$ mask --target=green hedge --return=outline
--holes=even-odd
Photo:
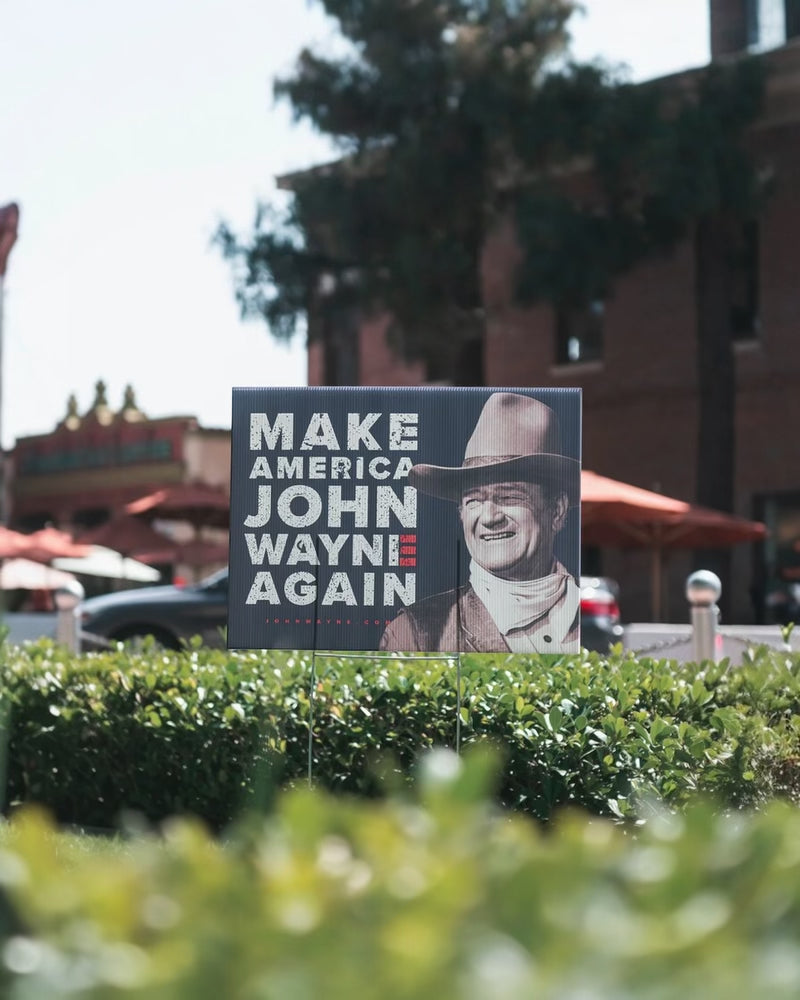
[[[45,804],[58,821],[87,827],[116,828],[125,809],[136,811],[153,821],[189,811],[220,831],[245,807],[269,802],[277,787],[305,782],[308,768],[310,655],[293,653],[225,653],[195,648],[178,654],[149,649],[70,658],[62,648],[45,642],[23,648],[3,648],[0,695],[6,731],[6,806],[33,801]],[[572,804],[599,815],[636,818],[653,797],[679,807],[700,790],[727,807],[753,806],[779,795],[794,797],[800,787],[799,722],[800,660],[791,654],[760,651],[742,668],[640,659],[624,653],[562,657],[464,656],[460,732],[463,745],[488,740],[500,747],[503,764],[498,801],[545,821],[561,806]],[[408,783],[417,754],[432,746],[453,746],[456,738],[456,678],[453,660],[318,658],[313,705],[313,781],[327,789],[377,797]]]
[[[84,1000],[415,1000],[754,1000],[795,1000],[800,990],[800,813],[775,802],[759,813],[728,816],[695,804],[682,814],[655,813],[638,829],[563,812],[547,833],[527,818],[497,811],[484,796],[489,763],[466,754],[467,767],[441,750],[426,759],[417,799],[402,794],[380,803],[299,790],[281,796],[269,818],[243,820],[221,841],[190,819],[170,821],[160,837],[150,834],[96,844],[58,834],[38,813],[21,811],[0,834],[0,883],[6,894],[5,926],[0,929],[0,988],[8,1000],[68,997]]]

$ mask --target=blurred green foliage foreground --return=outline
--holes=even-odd
[[[18,1000],[59,997],[218,1000],[528,1000],[730,1000],[800,996],[800,715],[800,657],[756,649],[743,667],[645,660],[622,652],[561,657],[464,657],[458,710],[455,661],[318,658],[314,675],[308,654],[130,651],[70,658],[63,649],[44,642],[21,649],[4,647],[0,676],[6,800],[0,835],[0,998]],[[64,823],[118,832],[94,837],[64,828]]]
[[[31,807],[17,813],[0,838],[0,878],[6,898],[0,993],[9,1000],[59,997],[212,1000],[400,1000],[529,1000],[624,1000],[796,998],[800,992],[800,814],[791,806],[774,803],[763,812],[725,816],[700,805],[672,815],[655,810],[644,824],[633,828],[567,811],[547,831],[527,818],[496,809],[486,794],[492,761],[479,751],[457,756],[441,749],[424,758],[414,796],[371,802],[300,789],[284,794],[269,817],[240,822],[219,839],[190,819],[165,823],[160,836],[141,834],[123,842],[101,840],[90,851],[82,840],[59,834]]]

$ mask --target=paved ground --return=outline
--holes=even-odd
[[[3,615],[1,624],[8,626],[10,630],[8,639],[13,643],[19,643],[24,641],[35,640],[42,637],[54,638],[56,631],[56,613],[23,613],[8,613]]]
[[[654,657],[686,661],[695,659],[691,626],[686,624],[632,623],[624,626],[623,644],[625,648],[633,649]],[[720,627],[716,645],[717,659],[728,657],[733,664],[741,663],[747,649],[762,643],[778,650],[784,648],[779,626],[728,626]],[[56,632],[56,613],[9,613],[3,616],[2,623],[10,627],[9,639],[13,643],[36,640],[41,637],[55,638]],[[790,644],[792,651],[800,651],[800,627],[792,633]]]
[[[632,623],[624,627],[623,646],[657,658],[675,659],[683,662],[695,659],[691,624]],[[762,644],[777,649],[785,649],[779,626],[746,626],[724,625],[719,627],[716,643],[716,659],[728,658],[732,664],[740,664],[748,649]],[[790,638],[791,651],[800,651],[800,630],[795,629]]]

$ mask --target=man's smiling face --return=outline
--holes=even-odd
[[[564,524],[568,504],[564,494],[552,499],[539,484],[519,480],[478,486],[462,494],[460,514],[467,547],[473,559],[487,571],[501,578],[511,580],[529,580],[548,575],[552,570],[554,537]]]

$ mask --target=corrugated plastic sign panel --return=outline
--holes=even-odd
[[[228,647],[232,648],[319,649],[342,651],[570,651],[578,648],[580,518],[581,395],[578,389],[301,387],[233,389]]]

